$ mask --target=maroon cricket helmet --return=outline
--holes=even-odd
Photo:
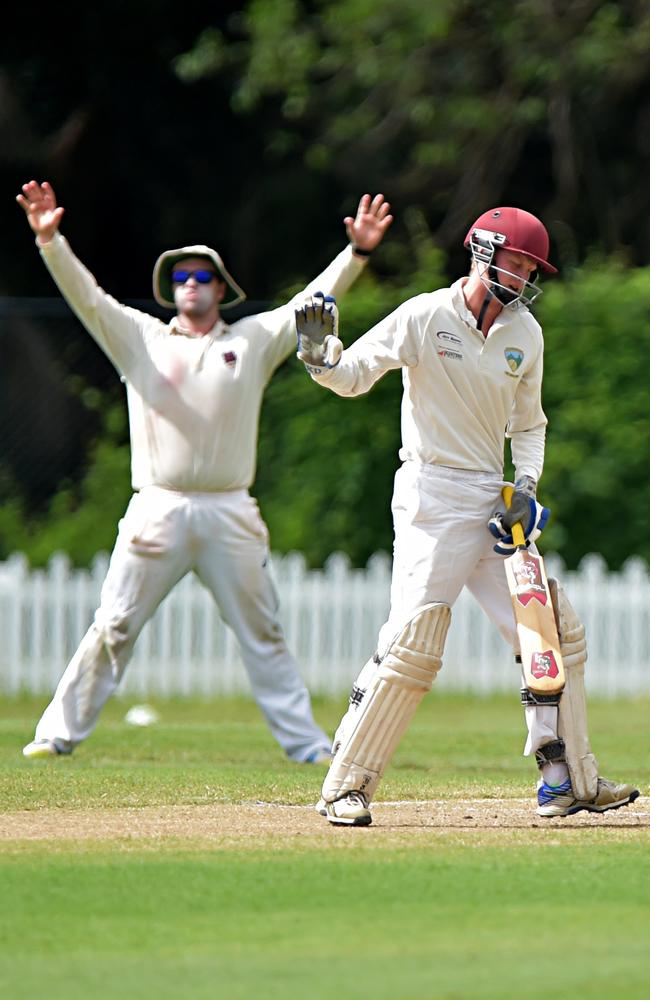
[[[548,262],[549,246],[549,236],[545,227],[537,217],[526,211],[515,207],[501,207],[488,210],[481,215],[470,228],[463,245],[471,250],[473,255],[489,263],[497,249],[505,249],[524,254],[534,260],[546,273],[557,273],[557,268]]]

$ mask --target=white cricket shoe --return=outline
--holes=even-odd
[[[42,758],[55,757],[61,755],[69,755],[72,751],[72,746],[66,741],[55,741],[44,739],[32,741],[24,747],[22,752],[25,757],[33,759]]]
[[[372,820],[369,804],[364,794],[358,791],[352,791],[333,802],[326,802],[322,798],[316,808],[331,823],[337,825],[346,825],[367,826],[371,824]]]
[[[575,799],[569,779],[561,786],[550,786],[543,782],[538,787],[538,803],[537,814],[544,817],[568,816],[583,811],[602,813],[606,811],[616,809],[634,802],[640,795],[639,790],[628,784],[618,784],[605,778],[598,778],[597,793],[593,799],[586,801]]]

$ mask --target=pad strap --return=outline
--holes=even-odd
[[[538,768],[541,770],[546,764],[557,763],[566,763],[566,748],[563,740],[558,739],[544,745],[534,752]]]
[[[557,706],[560,702],[562,692],[550,693],[551,694],[536,693],[525,687],[521,687],[521,702],[524,707],[537,706]]]

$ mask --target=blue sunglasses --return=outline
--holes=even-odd
[[[189,271],[191,270],[174,269],[171,276],[173,284],[185,284],[192,276],[200,284],[208,284],[218,277],[214,271],[203,269]]]

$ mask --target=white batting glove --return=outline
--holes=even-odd
[[[317,291],[301,308],[295,310],[295,316],[298,348],[297,355],[310,373],[318,374],[324,369],[332,369],[339,361],[344,347],[338,336],[338,310],[333,296],[326,296]]]

